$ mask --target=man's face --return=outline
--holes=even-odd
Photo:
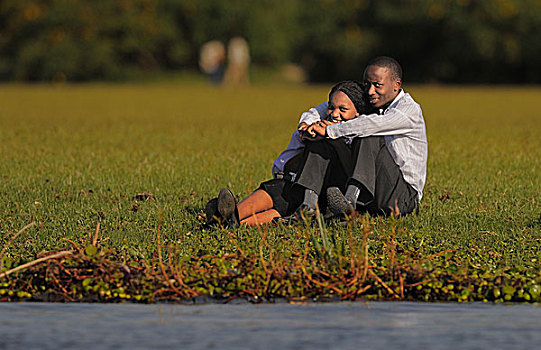
[[[342,91],[337,91],[332,95],[328,105],[327,114],[333,121],[337,122],[350,120],[356,118],[359,114],[356,109],[355,106],[348,96]]]
[[[367,83],[368,87],[369,102],[373,107],[380,108],[391,102],[398,94],[401,85],[401,81],[397,79],[392,79],[391,71],[387,68],[372,65],[367,67],[364,73],[364,81]]]

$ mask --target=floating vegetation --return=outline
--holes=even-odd
[[[219,255],[181,256],[175,253],[177,246],[162,246],[159,226],[156,233],[157,248],[153,258],[147,261],[127,260],[114,250],[101,247],[98,241],[99,223],[92,238],[79,244],[70,240],[71,248],[43,254],[33,261],[0,273],[0,301],[113,302],[129,301],[146,303],[163,302],[191,303],[200,301],[227,302],[240,298],[256,303],[283,300],[294,302],[357,300],[457,301],[532,302],[540,302],[541,274],[516,270],[495,272],[471,267],[459,267],[455,260],[455,251],[447,250],[423,258],[406,252],[398,252],[395,236],[400,233],[394,220],[386,237],[381,237],[384,246],[378,255],[371,254],[368,248],[373,223],[371,218],[365,216],[349,221],[347,244],[341,247],[324,227],[299,226],[299,249],[288,255],[276,251],[268,244],[266,234],[260,230],[260,247],[249,252],[242,249],[235,231],[227,232],[230,241],[237,247],[236,252]],[[359,245],[351,236],[353,226],[360,230],[362,239]]]

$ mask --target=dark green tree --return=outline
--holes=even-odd
[[[306,69],[311,81],[328,82],[352,78],[360,79],[367,59],[379,55],[389,55],[397,58],[404,66],[408,82],[481,83],[541,83],[541,69],[537,63],[541,45],[538,35],[541,29],[541,2],[537,0],[502,0],[484,1],[462,0],[288,0],[262,0],[251,2],[237,0],[1,0],[0,5],[0,79],[29,81],[115,79],[124,79],[140,73],[184,69],[198,70],[199,47],[208,40],[220,40],[226,45],[233,36],[242,36],[249,42],[253,65],[275,67],[287,62],[297,63]]]

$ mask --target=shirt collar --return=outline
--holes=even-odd
[[[405,94],[406,93],[402,90],[404,89],[400,89],[398,94],[392,102],[384,109],[379,109],[378,111],[380,115],[382,115],[386,113],[389,109],[390,108],[395,106],[399,99],[400,100]]]

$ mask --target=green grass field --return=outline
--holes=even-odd
[[[175,245],[181,256],[235,252],[227,230],[200,231],[198,217],[207,201],[227,186],[240,197],[247,195],[269,177],[273,160],[286,145],[302,111],[326,99],[330,86],[267,85],[225,90],[199,83],[163,82],[120,85],[0,85],[0,246],[5,248],[4,261],[14,264],[33,259],[39,252],[70,246],[64,238],[79,242],[89,237],[100,222],[100,243],[130,258],[149,259],[156,250],[156,231],[159,224],[165,244]],[[540,87],[471,87],[405,86],[423,108],[429,141],[428,177],[420,213],[398,222],[401,229],[396,238],[400,250],[426,256],[454,248],[459,265],[492,270],[503,269],[539,271],[541,264],[541,212],[540,208],[541,170],[541,117],[537,107],[541,92]],[[287,252],[294,244],[299,227],[266,227],[267,241],[276,251]],[[241,228],[236,234],[244,248],[257,248],[261,238],[260,230]],[[379,238],[388,229],[389,219],[376,221],[370,238],[370,250],[382,249]],[[31,222],[37,223],[5,247],[12,234]],[[152,193],[151,200],[139,200],[133,197],[142,192]],[[330,234],[343,235],[344,228],[330,226]]]

